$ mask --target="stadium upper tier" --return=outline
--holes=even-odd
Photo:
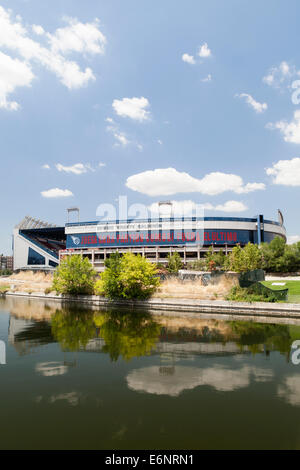
[[[167,255],[172,251],[178,251],[185,263],[202,257],[212,244],[217,250],[222,249],[229,251],[237,244],[243,246],[250,242],[258,244],[270,241],[277,236],[286,239],[286,231],[283,225],[283,219],[279,216],[279,222],[264,219],[262,215],[251,218],[227,217],[214,217],[164,218],[137,220],[96,221],[86,222],[67,223],[65,227],[55,227],[28,217],[14,229],[13,243],[14,257],[14,269],[42,269],[56,267],[61,256],[68,255],[78,252],[88,256],[94,266],[100,270],[104,268],[104,261],[111,253],[117,249],[121,252],[128,250],[141,254],[154,262],[167,262]]]

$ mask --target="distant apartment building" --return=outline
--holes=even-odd
[[[12,272],[13,268],[13,256],[6,256],[0,255],[0,270],[6,270],[4,269],[11,270]]]

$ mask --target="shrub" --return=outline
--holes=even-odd
[[[56,269],[54,275],[52,289],[56,291],[57,294],[71,294],[75,295],[80,294],[85,295],[92,294],[94,289],[94,281],[96,273],[88,259],[83,257],[80,255],[74,255],[70,256],[63,258],[60,264]]]
[[[176,252],[172,254],[168,254],[168,268],[169,273],[173,273],[176,274],[182,268],[183,264],[180,256],[178,252]]]
[[[52,288],[48,287],[44,290],[45,295],[50,294],[52,292]]]
[[[228,256],[228,260],[226,264],[227,269],[237,272],[245,272],[263,268],[262,267],[263,262],[262,259],[262,253],[258,245],[248,243],[243,249],[239,245],[234,247],[232,251]]]
[[[243,302],[277,302],[275,295],[265,293],[256,291],[256,289],[251,287],[247,288],[243,288],[239,286],[233,286],[225,300]]]
[[[206,255],[205,261],[206,263],[206,269],[210,271],[212,271],[218,268],[223,268],[225,260],[225,255],[222,250],[220,251],[216,251],[214,252],[212,247],[210,247]]]
[[[127,299],[145,299],[151,296],[158,286],[160,282],[157,276],[157,269],[151,262],[139,255],[136,256],[131,253],[127,253],[122,257],[117,253],[110,258],[106,264],[106,270],[101,275],[100,280],[96,281],[95,292],[98,295],[104,295],[112,299],[124,298]]]

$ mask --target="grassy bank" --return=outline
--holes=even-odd
[[[279,290],[287,288],[289,289],[288,300],[291,303],[300,303],[300,281],[286,281],[283,279],[279,281],[267,281],[262,282],[264,285],[273,290]],[[285,284],[283,285],[274,285],[274,282],[276,283]]]

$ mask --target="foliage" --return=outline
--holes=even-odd
[[[78,294],[92,294],[94,289],[94,280],[96,273],[88,259],[83,257],[80,255],[74,255],[70,256],[63,258],[60,264],[55,270],[52,289],[56,291],[56,293],[77,295]]]
[[[283,239],[279,237],[275,237],[270,243],[266,243],[262,244],[261,250],[263,259],[263,267],[266,271],[271,272],[294,272],[300,270],[300,242],[296,243],[292,245],[287,245]]]
[[[230,291],[225,300],[241,302],[276,302],[277,300],[275,295],[271,293],[261,292],[257,291],[254,287],[243,288],[239,286],[233,286]]]
[[[8,276],[12,275],[13,272],[11,270],[7,269],[4,269],[0,270],[0,276]]]
[[[127,361],[131,360],[134,357],[138,357],[150,354],[159,336],[161,328],[159,324],[155,322],[150,314],[146,314],[142,312],[134,312],[134,314],[125,312],[108,312],[110,313],[99,314],[95,315],[94,321],[96,326],[100,328],[100,334],[106,343],[103,348],[103,352],[109,353],[110,357],[112,361],[117,361],[120,356]]]
[[[183,264],[180,256],[178,252],[174,252],[173,254],[168,253],[168,271],[171,273],[177,274],[180,269],[182,268]]]
[[[207,266],[206,259],[202,258],[202,259],[197,260],[193,262],[189,263],[188,268],[192,270],[199,271],[207,271]]]
[[[225,255],[223,251],[213,251],[213,247],[211,245],[206,255],[206,264],[207,270],[212,271],[218,268],[223,268],[225,260]]]
[[[9,291],[10,290],[10,286],[6,285],[0,285],[0,294],[3,294]]]
[[[45,295],[52,293],[50,292],[52,292],[52,288],[51,287],[47,287],[47,289],[46,287],[44,291]]]
[[[244,272],[250,271],[262,268],[262,254],[258,245],[249,243],[243,248],[241,248],[240,245],[235,246],[232,251],[228,256],[228,258],[226,266],[228,270],[234,271],[239,273]]]
[[[96,281],[95,293],[99,295],[104,295],[112,299],[124,298],[127,299],[145,299],[151,296],[158,286],[160,282],[157,276],[157,267],[140,255],[135,255],[132,253],[127,253],[122,257],[117,253],[109,259],[106,265],[106,269],[101,275],[100,280]]]

